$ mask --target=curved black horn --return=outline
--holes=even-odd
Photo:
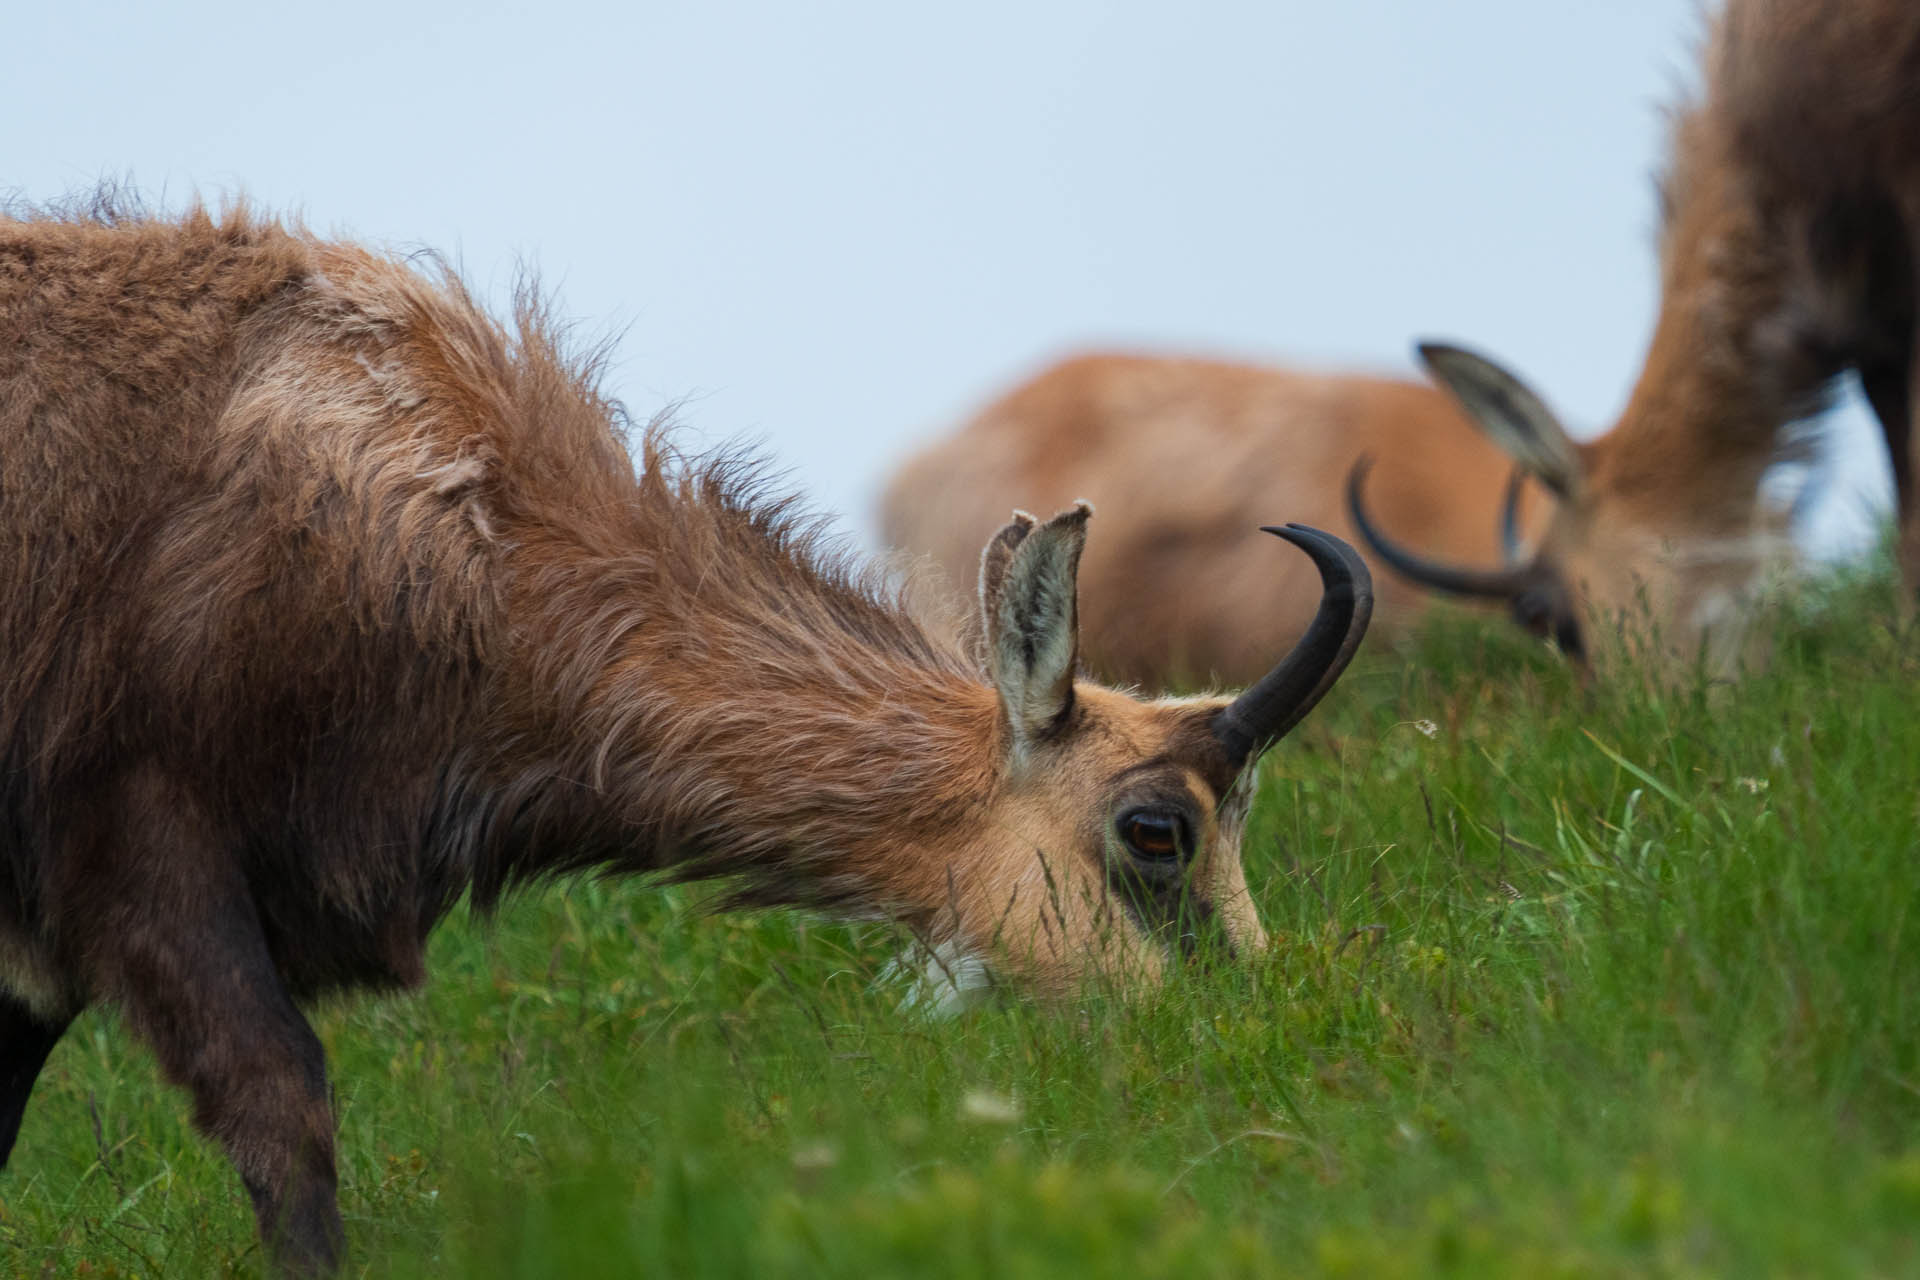
[[[1522,549],[1518,510],[1519,502],[1526,475],[1524,469],[1516,465],[1511,472],[1502,504],[1499,528],[1500,545],[1503,557],[1507,564],[1512,565],[1519,563]]]
[[[1349,474],[1347,493],[1349,514],[1357,531],[1380,559],[1400,573],[1421,585],[1450,594],[1508,599],[1533,582],[1532,566],[1514,566],[1498,571],[1478,570],[1444,565],[1413,553],[1388,540],[1365,513],[1362,491],[1364,479],[1372,464],[1371,459],[1364,456],[1357,460]]]
[[[1369,624],[1373,601],[1371,578],[1365,563],[1350,545],[1338,538],[1307,526],[1292,524],[1282,527],[1264,526],[1263,530],[1294,544],[1312,558],[1323,580],[1323,594],[1318,610],[1304,637],[1276,667],[1213,717],[1212,732],[1236,768],[1257,757],[1304,718],[1338,678],[1352,658]]]

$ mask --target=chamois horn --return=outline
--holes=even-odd
[[[1516,564],[1521,558],[1522,544],[1519,526],[1518,506],[1526,474],[1523,468],[1516,465],[1511,472],[1503,499],[1499,527],[1500,544],[1504,560],[1510,565]]]
[[[1357,460],[1349,474],[1347,489],[1349,515],[1364,540],[1384,562],[1416,583],[1450,594],[1508,600],[1536,583],[1539,575],[1535,565],[1511,563],[1501,570],[1482,570],[1445,565],[1419,555],[1389,540],[1365,512],[1362,487],[1373,461],[1364,456]],[[1502,543],[1517,543],[1517,529],[1513,528],[1511,504],[1517,503],[1519,485],[1511,482],[1508,491],[1510,508],[1502,528]]]
[[[1370,573],[1361,557],[1344,540],[1305,525],[1289,524],[1283,527],[1265,526],[1261,529],[1297,546],[1313,560],[1323,581],[1323,598],[1305,635],[1279,664],[1214,716],[1210,728],[1236,767],[1257,757],[1294,727],[1316,705],[1350,662],[1370,622],[1373,598]]]

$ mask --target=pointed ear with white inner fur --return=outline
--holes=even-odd
[[[989,670],[1011,730],[1015,759],[1063,723],[1072,706],[1074,673],[1078,656],[1077,571],[1092,508],[1083,502],[1041,524],[1022,512],[988,543],[983,553],[980,586]]]
[[[1015,510],[1010,521],[989,540],[982,552],[978,580],[978,596],[983,634],[990,637],[993,633],[995,616],[1007,569],[1016,548],[1039,523],[1036,517],[1022,510]]]
[[[1561,499],[1574,500],[1581,491],[1584,470],[1580,450],[1545,403],[1520,379],[1490,359],[1446,343],[1421,342],[1416,350],[1432,376],[1449,390],[1474,422],[1493,442]]]

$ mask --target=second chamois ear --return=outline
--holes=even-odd
[[[1022,512],[989,541],[981,557],[980,592],[989,674],[999,695],[1017,759],[1065,721],[1073,703],[1073,679],[1078,660],[1077,572],[1092,508],[1084,501],[1044,522]]]
[[[1575,500],[1582,490],[1584,479],[1581,451],[1543,400],[1515,375],[1487,357],[1447,343],[1422,342],[1417,347],[1420,358],[1434,378],[1454,396],[1471,419],[1497,446],[1562,500]]]

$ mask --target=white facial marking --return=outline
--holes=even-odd
[[[949,940],[929,948],[916,943],[887,963],[876,979],[876,987],[908,978],[911,985],[897,1006],[898,1012],[920,1011],[942,1019],[955,1016],[981,1004],[995,984],[986,962],[957,941]]]

